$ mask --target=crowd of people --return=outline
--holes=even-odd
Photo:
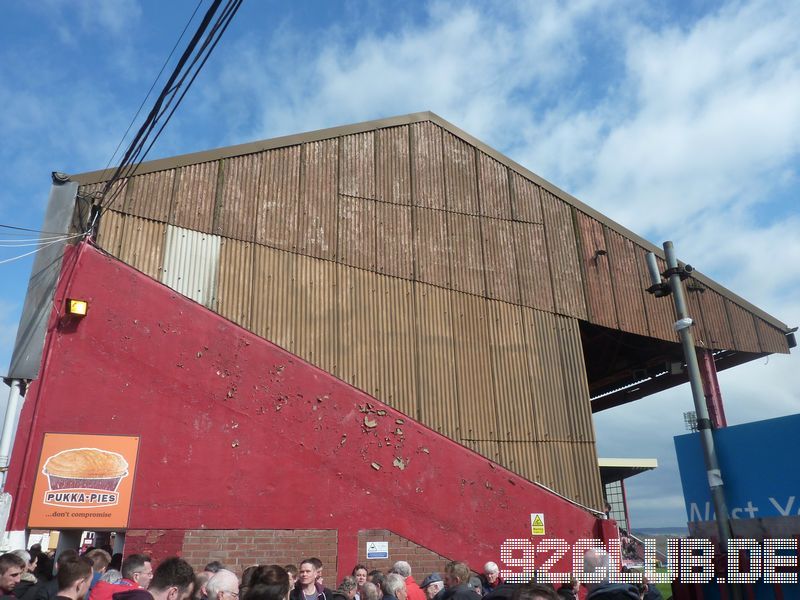
[[[131,554],[124,559],[103,549],[93,548],[80,555],[76,550],[62,550],[53,566],[50,556],[33,546],[30,551],[20,550],[0,555],[0,600],[479,600],[575,600],[584,596],[589,600],[661,600],[655,586],[641,585],[605,584],[591,586],[581,593],[581,584],[574,578],[558,587],[547,584],[514,584],[504,582],[497,564],[488,561],[477,575],[462,561],[449,562],[442,571],[428,574],[418,584],[407,561],[397,561],[387,573],[358,564],[334,589],[324,584],[323,563],[317,558],[304,559],[297,565],[253,565],[244,570],[241,577],[217,561],[208,564],[197,574],[188,562],[178,557],[163,559],[154,570],[151,558],[142,554]]]

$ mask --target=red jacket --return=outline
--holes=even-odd
[[[116,583],[110,583],[102,581],[98,581],[93,588],[89,596],[88,600],[113,600],[112,598],[113,594],[140,588],[138,584],[131,580],[127,579],[123,579]]]
[[[405,580],[407,592],[408,600],[427,600],[425,593],[419,586],[414,579],[413,576],[408,576]]]

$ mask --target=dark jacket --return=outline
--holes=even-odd
[[[495,585],[491,585],[484,574],[478,576],[481,582],[483,595],[485,596],[491,593],[504,583],[504,581],[499,575]]]
[[[53,600],[56,596],[58,592],[58,585],[57,580],[53,579],[37,586],[34,595],[34,600]]]
[[[318,600],[332,600],[333,596],[333,591],[325,587],[318,583],[315,583],[317,591],[317,596]],[[296,587],[290,591],[290,600],[306,600],[302,590],[302,586],[298,583],[294,586]]]
[[[514,583],[503,582],[491,592],[485,596],[483,600],[510,600],[514,591],[521,584],[512,584]]]
[[[133,588],[128,590],[115,593],[112,595],[113,600],[154,600],[152,595],[146,589],[140,588]]]
[[[471,589],[467,583],[463,583],[446,589],[442,599],[443,600],[476,600],[476,593]]]
[[[636,586],[629,584],[618,584],[604,583],[592,590],[588,595],[586,600],[639,600],[639,594]]]
[[[45,584],[40,584],[34,581],[21,580],[14,588],[12,592],[14,598],[21,600],[33,600],[37,594],[39,586]]]

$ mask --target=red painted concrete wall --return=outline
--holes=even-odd
[[[252,334],[85,243],[67,254],[55,305],[61,307],[66,296],[88,299],[89,315],[79,323],[65,321],[54,314],[46,343],[42,376],[28,391],[16,440],[9,479],[14,501],[11,523],[14,529],[25,528],[37,461],[45,432],[120,434],[141,436],[129,529],[140,530],[338,529],[338,561],[352,566],[358,558],[358,530],[387,529],[430,550],[478,565],[490,559],[497,561],[504,539],[530,537],[530,512],[545,512],[547,535],[570,541],[609,532],[608,526],[581,509],[429,429],[280,348]]]

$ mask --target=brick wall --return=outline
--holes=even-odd
[[[358,552],[359,562],[367,566],[368,572],[377,569],[387,572],[396,561],[405,560],[411,565],[413,578],[420,584],[425,576],[435,571],[442,573],[446,563],[458,558],[447,558],[387,530],[360,530],[358,538]],[[389,541],[389,559],[373,560],[366,560],[366,543],[372,541]]]
[[[318,557],[325,565],[323,573],[326,586],[335,587],[337,579],[337,530],[188,530],[185,534],[180,554],[197,570],[201,570],[209,561],[218,560],[240,575],[246,567],[259,564],[278,564],[282,566],[291,563],[297,565],[303,558]]]

